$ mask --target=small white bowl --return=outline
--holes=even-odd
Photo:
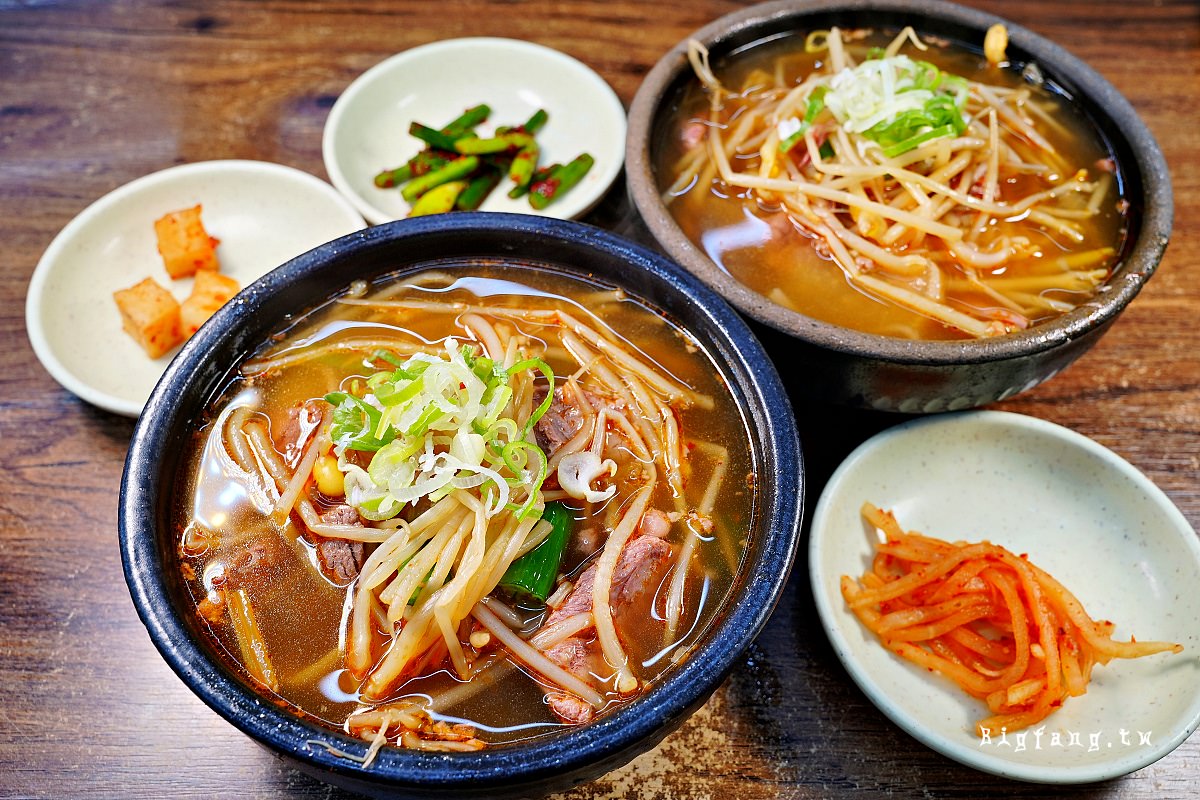
[[[1098,781],[1122,775],[1155,762],[1184,741],[1200,720],[1200,542],[1182,514],[1152,482],[1116,454],[1088,438],[1051,423],[1012,413],[983,411],[916,420],[882,432],[856,449],[833,475],[817,503],[810,540],[810,577],[819,615],[835,650],[858,687],[896,724],[929,747],[975,769],[1018,780],[1062,784]],[[1068,699],[1064,706],[1018,740],[1016,733],[984,743],[974,733],[974,723],[988,714],[987,707],[944,679],[889,653],[846,607],[838,585],[841,575],[860,576],[868,567],[875,550],[859,512],[864,500],[894,512],[902,528],[949,540],[990,541],[1027,556],[1073,591],[1092,617],[1116,622],[1116,639],[1166,640],[1183,644],[1185,651],[1097,665],[1086,695]],[[1044,726],[1040,740],[1032,732]]]
[[[151,277],[182,301],[191,292],[191,279],[171,280],[156,249],[154,221],[165,214],[200,203],[206,231],[221,242],[217,249],[221,273],[233,277],[242,288],[277,266],[325,242],[365,227],[362,217],[332,186],[307,173],[275,163],[226,160],[184,164],[139,178],[100,198],[75,217],[52,241],[34,271],[26,299],[26,324],[34,351],[49,373],[64,387],[87,402],[117,414],[136,417],[175,351],[153,360],[124,331],[112,293]]]
[[[407,133],[413,121],[440,129],[470,107],[486,102],[493,112],[477,130],[486,135],[500,125],[520,125],[540,108],[547,110],[549,120],[537,136],[541,164],[564,163],[587,151],[596,161],[581,183],[542,211],[532,210],[527,198],[508,198],[509,181],[502,181],[483,204],[480,210],[535,214],[573,220],[589,211],[611,186],[623,167],[626,125],[625,109],[609,85],[588,66],[558,51],[526,41],[485,37],[447,40],[409,49],[372,67],[350,84],[331,109],[323,132],[323,159],[332,182],[373,225],[406,217],[411,209],[397,188],[381,189],[374,185],[375,174],[399,166],[424,148],[424,143]]]

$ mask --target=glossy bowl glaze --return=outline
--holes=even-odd
[[[1093,346],[1156,270],[1169,240],[1174,202],[1167,166],[1156,141],[1125,98],[1102,77],[1062,47],[1015,24],[986,13],[935,0],[784,0],[752,6],[719,19],[681,41],[648,73],[631,106],[626,158],[628,189],[632,202],[663,249],[753,320],[770,353],[787,354],[789,387],[818,399],[880,410],[925,413],[968,408],[1007,398],[1052,377]],[[914,341],[864,333],[819,321],[775,304],[745,286],[720,268],[682,232],[664,205],[654,169],[656,152],[665,138],[667,122],[683,88],[695,80],[687,58],[687,41],[694,38],[708,47],[713,61],[758,41],[792,32],[831,28],[896,28],[911,24],[919,33],[962,43],[981,42],[987,29],[994,23],[1005,23],[1009,34],[1008,59],[1018,66],[1035,61],[1052,89],[1074,100],[1107,142],[1123,172],[1125,198],[1130,202],[1128,233],[1118,266],[1095,298],[1056,320],[1013,334],[973,341]]]
[[[245,733],[311,775],[342,787],[380,797],[481,797],[532,796],[565,789],[609,771],[656,744],[705,702],[766,622],[785,585],[797,547],[803,504],[802,458],[789,402],[771,362],[742,319],[699,280],[660,256],[615,235],[581,224],[521,215],[478,213],[434,216],[385,224],[338,239],[297,257],[253,284],[202,327],[173,361],[142,412],[127,458],[120,499],[120,536],[125,574],[136,607],[162,657],[203,701]],[[741,411],[750,437],[758,493],[744,559],[728,598],[692,654],[638,699],[593,723],[540,740],[472,753],[426,753],[385,748],[368,770],[311,742],[315,740],[362,757],[366,742],[300,719],[253,691],[214,655],[200,632],[176,562],[177,543],[171,522],[174,481],[194,422],[240,362],[291,316],[317,305],[355,280],[421,269],[443,259],[473,259],[548,266],[626,289],[695,334],[721,369]]]

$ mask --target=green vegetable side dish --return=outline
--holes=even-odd
[[[593,156],[585,152],[567,164],[538,165],[542,150],[535,137],[549,121],[547,112],[540,108],[522,125],[497,127],[492,136],[481,136],[475,129],[492,114],[489,105],[481,104],[465,110],[463,114],[438,130],[415,120],[410,125],[408,133],[426,143],[426,147],[401,166],[380,171],[373,180],[378,189],[400,188],[402,196],[412,207],[410,216],[479,209],[488,196],[506,177],[512,184],[507,196],[514,199],[528,195],[531,208],[541,211],[563,196],[581,181],[594,164]]]
[[[453,180],[442,184],[426,192],[414,203],[409,216],[415,217],[448,212],[454,209],[463,192],[470,186],[466,180]]]
[[[537,210],[542,210],[576,185],[592,167],[594,160],[589,154],[584,153],[566,165],[553,165],[545,178],[532,184],[530,188],[530,205]]]

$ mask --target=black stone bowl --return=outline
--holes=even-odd
[[[718,19],[677,44],[648,74],[631,105],[626,154],[627,183],[631,200],[662,249],[751,318],[770,353],[786,355],[793,389],[819,400],[888,411],[927,413],[968,408],[1007,398],[1052,377],[1093,346],[1152,275],[1165,252],[1172,226],[1173,198],[1166,162],[1152,135],[1127,101],[1105,79],[1061,47],[1021,27],[992,15],[936,0],[786,0],[752,6]],[[1017,333],[974,341],[913,341],[864,333],[816,320],[775,304],[737,281],[713,262],[680,229],[661,200],[654,159],[668,134],[667,123],[684,87],[696,81],[687,58],[687,41],[694,38],[708,47],[713,62],[754,42],[789,33],[838,27],[896,29],[911,25],[921,34],[937,36],[979,50],[988,27],[1003,21],[1009,34],[1008,59],[1018,68],[1035,61],[1051,89],[1074,101],[1107,142],[1120,166],[1125,197],[1130,204],[1128,233],[1118,266],[1096,297],[1060,318]]]
[[[301,770],[340,787],[380,797],[482,797],[533,796],[564,789],[599,776],[654,746],[707,700],[765,624],[784,587],[797,549],[803,505],[802,457],[790,404],[772,364],[739,315],[699,280],[662,257],[613,234],[581,224],[527,216],[488,213],[443,215],[390,223],[349,235],[301,255],[252,284],[201,328],[170,365],[141,413],[127,457],[120,498],[120,537],[125,574],[135,606],[162,656],[192,691],[236,727]],[[214,654],[200,631],[177,565],[177,533],[170,522],[181,461],[201,412],[244,358],[289,319],[344,289],[351,280],[417,270],[442,259],[481,259],[552,267],[626,289],[694,333],[718,363],[744,417],[751,443],[757,495],[743,563],[728,598],[693,653],[632,703],[593,723],[536,741],[465,754],[436,754],[385,748],[368,769],[309,742],[317,740],[362,757],[365,742],[296,717],[255,692]]]

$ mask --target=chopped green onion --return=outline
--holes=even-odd
[[[361,398],[345,392],[336,392],[325,395],[325,400],[335,407],[332,414],[331,437],[338,442],[345,442],[348,448],[365,451],[377,451],[395,438],[395,432],[388,428],[382,433],[376,433],[382,417],[380,410],[374,407]]]
[[[519,362],[506,371],[509,376],[526,369],[535,369],[541,372],[549,384],[549,390],[542,402],[534,411],[525,425],[523,432],[525,436],[549,409],[553,399],[554,382],[555,378],[552,368],[543,360],[539,358],[532,358]]]
[[[410,437],[423,437],[433,423],[445,415],[445,413],[431,402],[413,424],[404,433]]]
[[[939,128],[934,128],[883,148],[884,154],[890,158],[907,152],[932,139],[955,135],[955,129],[953,125],[946,125]]]
[[[529,480],[528,471],[528,460],[531,455],[539,460],[537,472],[529,488],[527,500],[522,506],[508,505],[516,514],[519,519],[524,519],[528,514],[539,497],[540,490],[547,475],[548,460],[544,452],[536,445],[526,441],[520,440],[510,443],[503,448],[501,456],[506,466],[515,474],[521,477],[517,479],[510,479],[510,483],[514,482],[522,486]]]
[[[779,147],[781,154],[788,154],[799,142],[803,140],[807,129],[802,122],[800,128],[786,138],[781,141]]]
[[[962,134],[968,126],[963,112],[970,88],[964,78],[945,73],[930,63],[899,55],[865,61],[857,66],[844,69],[830,78],[830,88],[824,102],[838,121],[848,132],[860,134],[880,144],[889,157],[901,154],[935,138]]]
[[[460,345],[453,339],[445,341],[445,355],[417,353],[402,361],[382,350],[372,356],[389,367],[366,378],[367,393],[363,398],[344,392],[329,393],[326,398],[333,406],[331,432],[340,471],[345,475],[346,500],[370,520],[393,518],[407,505],[426,497],[435,502],[456,489],[480,487],[489,517],[507,506],[523,518],[542,504],[541,487],[547,475],[547,456],[532,442],[531,428],[549,407],[554,384],[553,370],[540,358],[526,359],[508,370],[470,345]],[[524,426],[502,415],[512,398],[511,377],[528,368],[540,372],[550,383],[548,395]],[[367,467],[347,455],[349,451],[374,452]]]
[[[407,372],[399,369],[396,373],[392,373],[387,380],[379,382],[378,385],[371,386],[371,380],[368,380],[368,386],[373,389],[376,397],[383,406],[394,406],[405,403],[420,394],[424,389],[424,380],[420,377],[406,377]],[[402,380],[410,381],[401,387],[398,382]],[[396,374],[404,371],[405,375]]]
[[[781,141],[779,148],[782,154],[787,154],[802,140],[816,118],[825,107],[824,100],[828,88],[824,86],[817,86],[808,97],[804,119],[800,123],[798,129]]]
[[[912,75],[916,90],[931,90],[936,89],[940,81],[941,71],[934,65],[925,61],[912,61],[914,68]]]
[[[384,361],[398,368],[403,367],[404,363],[397,355],[388,351],[380,349],[372,353],[371,359],[377,361]]]

